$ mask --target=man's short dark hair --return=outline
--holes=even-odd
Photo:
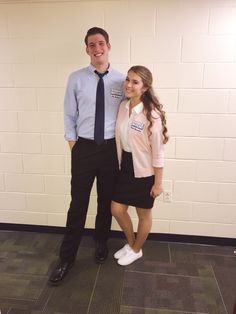
[[[109,43],[109,36],[107,32],[103,29],[98,27],[93,27],[88,30],[84,40],[87,47],[88,43],[88,37],[91,35],[99,34],[103,35],[107,44]]]

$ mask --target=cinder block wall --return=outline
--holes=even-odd
[[[70,155],[67,143],[63,140],[63,101],[65,86],[68,75],[71,71],[88,64],[89,59],[85,53],[84,36],[88,28],[95,26],[102,26],[110,33],[112,48],[110,60],[114,67],[125,73],[132,64],[145,64],[153,72],[155,89],[166,109],[171,140],[166,146],[166,162],[164,180],[165,191],[170,193],[171,202],[165,202],[162,197],[156,202],[153,211],[153,232],[226,237],[236,237],[236,0],[200,0],[180,1],[176,0],[136,1],[26,1],[0,1],[0,222],[10,223],[64,226],[70,198]],[[86,226],[93,229],[96,210],[96,190],[94,186]],[[137,225],[135,211],[132,207],[130,211]],[[113,221],[113,229],[119,230],[118,225]]]

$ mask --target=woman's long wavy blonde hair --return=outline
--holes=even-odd
[[[152,85],[153,79],[152,74],[149,69],[145,67],[140,65],[135,65],[137,66],[133,66],[128,70],[128,74],[131,71],[137,74],[142,80],[144,87],[147,90],[142,94],[141,99],[142,103],[143,101],[144,108],[147,118],[150,123],[148,128],[151,135],[151,128],[153,123],[152,120],[155,117],[152,117],[152,110],[155,109],[159,112],[162,123],[163,131],[162,130],[163,136],[163,143],[165,144],[169,141],[169,137],[167,133],[168,132],[166,124],[166,118],[165,111],[161,108],[163,108],[163,106],[155,95]]]

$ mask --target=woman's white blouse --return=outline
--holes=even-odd
[[[129,100],[126,104],[126,113],[125,118],[121,124],[120,127],[120,135],[122,147],[123,150],[127,152],[132,152],[129,142],[128,134],[128,130],[130,122],[129,109],[130,102]],[[133,107],[132,109],[132,113],[134,111],[138,113],[139,112],[143,109],[143,105],[142,102]]]

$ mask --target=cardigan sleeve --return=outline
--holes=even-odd
[[[152,165],[153,167],[162,168],[164,165],[164,147],[163,140],[162,127],[162,123],[161,119],[159,115],[155,110],[152,114],[153,118],[153,124],[151,130],[151,138],[152,158]]]

